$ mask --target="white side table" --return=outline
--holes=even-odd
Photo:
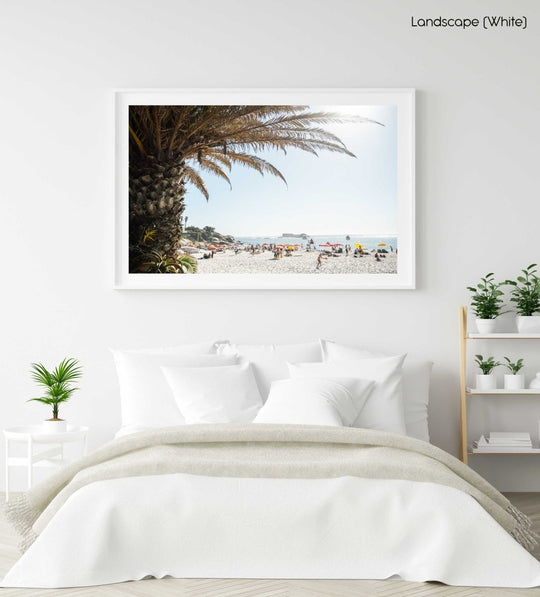
[[[5,446],[6,503],[9,499],[9,471],[10,467],[22,466],[27,468],[28,489],[32,486],[33,467],[57,467],[67,462],[64,456],[64,444],[71,443],[81,443],[81,455],[86,455],[87,447],[87,437],[88,427],[74,426],[68,426],[67,431],[59,433],[45,433],[39,425],[21,426],[4,429]],[[12,456],[9,449],[15,442],[27,444],[26,455],[21,457]],[[43,444],[52,446],[47,449],[35,452],[34,448]]]

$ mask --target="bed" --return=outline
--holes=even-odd
[[[383,355],[326,341],[288,346],[243,346],[226,343],[143,351],[114,351],[120,384],[123,424],[117,438],[88,456],[65,467],[8,506],[9,516],[21,534],[23,555],[3,579],[2,586],[43,588],[98,585],[152,577],[205,578],[293,578],[434,580],[454,585],[529,587],[540,585],[540,563],[528,553],[536,543],[528,519],[474,471],[428,442],[427,413],[430,363],[410,360],[404,355]]]

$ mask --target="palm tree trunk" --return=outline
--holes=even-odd
[[[160,163],[151,157],[140,163],[130,165],[129,188],[129,251],[130,273],[139,272],[139,265],[143,256],[150,251],[156,251],[167,257],[178,257],[182,232],[181,218],[185,209],[185,197],[186,189],[183,177],[183,165]]]

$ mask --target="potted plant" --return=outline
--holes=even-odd
[[[32,363],[31,370],[32,379],[44,389],[44,395],[42,396],[30,399],[29,401],[37,401],[52,406],[52,418],[43,422],[43,430],[52,433],[56,433],[66,431],[67,427],[66,421],[59,418],[59,405],[67,401],[78,388],[72,384],[82,376],[82,370],[77,359],[71,358],[66,358],[52,371],[47,370],[41,363]]]
[[[496,389],[496,379],[492,372],[494,368],[501,365],[501,362],[495,361],[493,357],[490,357],[484,361],[484,356],[479,354],[475,356],[475,362],[481,370],[482,374],[476,374],[476,389],[487,391]]]
[[[479,284],[475,287],[470,286],[466,288],[473,293],[471,302],[474,313],[476,316],[476,325],[479,333],[494,333],[496,324],[495,319],[500,315],[503,303],[502,297],[504,293],[500,289],[501,284],[494,282],[494,273],[488,273],[481,279]]]
[[[510,390],[519,390],[524,389],[525,385],[524,375],[519,373],[519,372],[524,366],[522,357],[513,363],[508,357],[503,357],[507,363],[503,365],[512,373],[504,375],[504,388]]]
[[[503,283],[512,286],[511,296],[510,301],[515,303],[517,315],[517,328],[520,333],[540,333],[540,280],[537,274],[537,264],[532,264],[522,270],[523,276],[518,276],[516,280],[507,280]]]

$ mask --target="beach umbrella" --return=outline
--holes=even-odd
[[[345,246],[341,243],[335,243],[331,246]]]
[[[329,248],[333,246],[331,243],[327,242],[328,243],[320,244],[319,247],[325,247]]]
[[[216,249],[217,248],[216,246],[212,244],[213,245],[211,245],[207,248],[211,250],[213,249]]]
[[[386,243],[380,243],[376,246],[383,247],[387,246]]]

